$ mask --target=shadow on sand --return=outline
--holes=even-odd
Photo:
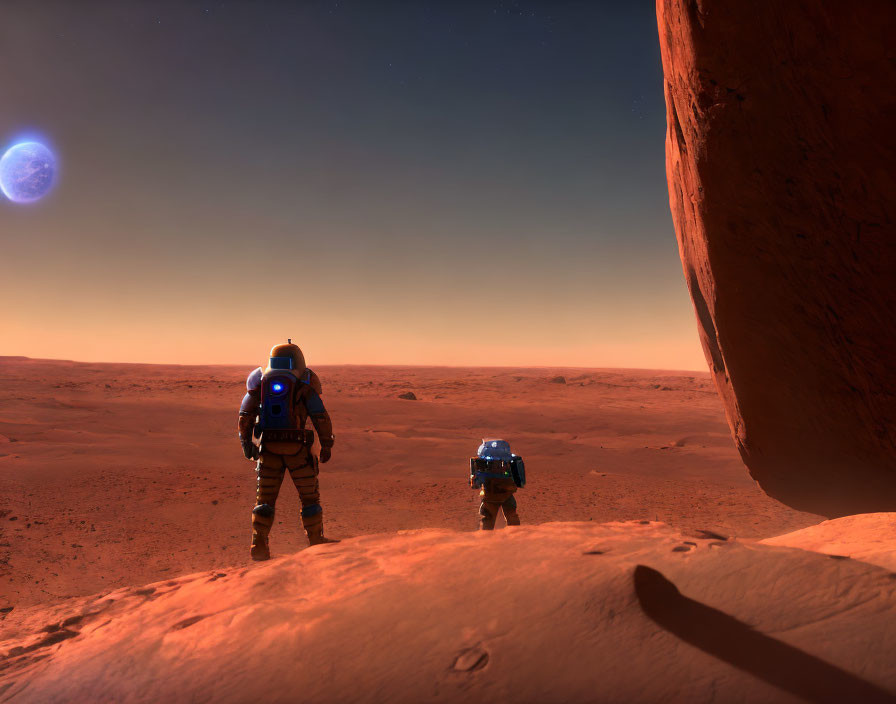
[[[762,633],[726,614],[682,595],[674,584],[657,571],[644,565],[637,565],[633,575],[635,592],[645,614],[660,626],[683,641],[768,683],[810,702],[839,704],[843,702],[896,703],[896,696],[840,668]]]

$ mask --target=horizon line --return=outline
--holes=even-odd
[[[498,364],[433,364],[411,363],[375,363],[354,362],[350,363],[321,363],[316,367],[369,367],[392,368],[433,368],[462,369],[466,368],[499,369],[549,369],[594,370],[671,372],[686,373],[704,373],[711,376],[710,369],[682,369],[651,367],[624,367],[564,365]],[[42,362],[66,362],[74,364],[97,365],[120,365],[170,367],[249,367],[254,368],[262,365],[247,363],[226,363],[220,362],[204,364],[195,364],[160,362],[118,361],[95,361],[58,358],[31,357],[24,355],[0,355],[0,361],[15,360]]]

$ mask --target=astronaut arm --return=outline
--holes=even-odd
[[[249,374],[246,383],[247,392],[242,399],[239,413],[238,430],[241,441],[244,445],[248,442],[252,442],[253,432],[257,423],[259,406],[261,394],[261,383],[263,376],[262,368],[258,367]]]
[[[322,385],[320,380],[317,374],[310,369],[306,369],[305,373],[307,376],[307,382],[318,395],[322,394]]]
[[[322,448],[332,448],[334,441],[332,425],[329,415],[317,391],[312,388],[309,388],[303,399],[304,404],[310,418],[317,434],[320,444]]]
[[[240,407],[238,422],[238,430],[240,439],[244,442],[251,441],[253,432],[257,419],[258,399],[252,393],[246,393]]]
[[[251,392],[246,394],[241,405],[238,421],[238,432],[244,455],[247,459],[253,460],[258,458],[258,449],[253,440],[253,433],[257,420],[257,399]]]

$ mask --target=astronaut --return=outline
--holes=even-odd
[[[480,517],[479,526],[480,530],[493,530],[499,512],[503,510],[507,526],[520,525],[514,493],[525,485],[525,466],[522,458],[511,453],[509,442],[498,439],[483,439],[476,456],[470,459],[470,484],[473,489],[479,488],[482,501],[479,511]]]
[[[311,545],[338,541],[324,537],[322,508],[320,504],[318,476],[319,462],[326,463],[330,458],[334,440],[330,418],[320,397],[322,392],[320,380],[314,372],[306,367],[304,357],[299,347],[289,341],[272,347],[268,368],[257,368],[248,376],[247,389],[239,413],[239,436],[245,457],[257,461],[257,496],[251,519],[252,529],[251,557],[255,560],[268,560],[270,556],[268,536],[274,519],[275,505],[284,474],[288,472],[300,495],[302,522]],[[309,417],[320,442],[319,460],[312,451],[314,431],[304,428]]]

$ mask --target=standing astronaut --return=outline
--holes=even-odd
[[[472,488],[479,488],[482,501],[479,511],[480,517],[479,526],[481,530],[493,530],[498,513],[502,510],[508,526],[520,525],[514,493],[525,485],[525,466],[522,458],[511,453],[509,442],[498,439],[483,439],[476,456],[470,459],[470,483]]]
[[[270,558],[268,538],[275,514],[275,504],[284,475],[287,470],[300,495],[302,522],[311,546],[335,541],[324,537],[322,508],[319,502],[319,462],[326,463],[330,458],[334,440],[331,421],[320,397],[322,392],[320,380],[314,372],[307,368],[300,347],[289,342],[272,347],[268,369],[256,368],[247,378],[247,392],[243,399],[239,414],[239,435],[246,459],[257,459],[257,488],[256,505],[252,511],[252,533],[251,556],[254,560],[266,560]],[[315,434],[304,426],[310,418],[321,444],[319,461],[312,451]]]

